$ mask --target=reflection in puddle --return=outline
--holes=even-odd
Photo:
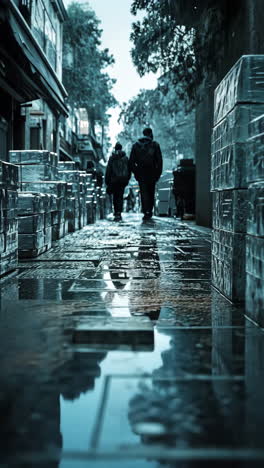
[[[196,447],[203,453],[209,447],[219,451],[229,446],[229,454],[237,448],[263,448],[264,414],[262,410],[263,390],[263,333],[252,334],[253,325],[244,331],[244,309],[233,306],[217,293],[209,288],[206,282],[210,277],[208,249],[203,239],[175,222],[167,223],[156,219],[156,226],[145,230],[135,225],[114,226],[115,235],[106,238],[106,229],[113,230],[109,223],[99,224],[74,236],[64,244],[104,247],[99,265],[94,254],[94,263],[52,260],[25,263],[22,275],[4,283],[1,294],[1,361],[0,410],[5,422],[0,428],[1,454],[22,452],[48,454],[46,461],[25,462],[24,466],[72,468],[156,468],[163,466],[191,468],[189,463],[173,461],[171,465],[165,462],[167,451],[187,448],[191,456]],[[68,332],[72,325],[91,318],[109,320],[113,317],[129,317],[143,314],[138,320],[155,327],[155,345],[140,347],[137,341],[120,347],[117,340],[102,338],[104,345],[73,345]],[[58,450],[58,459],[62,451],[77,450],[86,453],[94,447],[105,454],[110,450],[131,459],[101,459],[51,461],[49,449],[54,447]],[[148,452],[145,459],[136,460],[136,449]],[[58,254],[68,256],[62,245]],[[158,323],[150,323],[149,318],[155,318]]]
[[[95,426],[102,399],[107,397],[104,395],[105,377],[112,374],[127,374],[127,372],[137,374],[150,374],[162,365],[162,354],[170,345],[170,337],[160,333],[155,332],[155,348],[153,352],[144,352],[118,351],[105,353],[98,353],[105,357],[100,362],[100,377],[97,378],[93,377],[94,387],[81,394],[77,394],[75,399],[65,399],[62,395],[60,399],[61,417],[61,429],[64,451],[73,450],[86,450],[90,447],[95,435]],[[83,364],[87,358],[87,366],[90,361],[87,356],[94,361],[92,352],[90,353],[84,353]],[[122,409],[119,405],[119,399],[117,398],[116,417]],[[112,433],[117,430],[114,419],[112,422]],[[60,468],[66,467],[68,462],[61,461]],[[117,395],[120,393],[117,387]],[[91,363],[89,367],[91,370]],[[119,428],[119,421],[117,423]]]

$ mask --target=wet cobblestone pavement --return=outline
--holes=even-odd
[[[182,468],[215,466],[238,467],[262,467],[264,463],[263,430],[264,333],[245,317],[243,307],[233,306],[210,285],[210,232],[170,219],[156,218],[153,222],[142,224],[140,215],[126,215],[123,224],[101,221],[59,241],[51,251],[35,259],[21,261],[18,273],[1,282],[1,384],[0,389],[1,427],[1,466],[80,468],[88,467],[103,468],[155,468],[160,466]]]

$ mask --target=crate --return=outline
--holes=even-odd
[[[246,235],[218,230],[213,230],[212,237],[212,284],[223,294],[229,299],[234,302],[242,302],[245,298],[245,257]]]
[[[247,229],[248,210],[249,206],[248,195],[248,190],[231,190],[227,191],[221,191],[213,193],[213,228],[215,229],[239,233],[246,233]]]
[[[264,80],[262,79],[264,74],[264,55],[243,55],[231,69],[218,86],[215,91],[214,106],[214,125],[218,124],[237,104],[242,103],[263,104],[264,100]]]

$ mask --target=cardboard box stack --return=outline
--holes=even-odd
[[[18,192],[18,238],[19,258],[25,258],[36,257],[47,250],[47,245],[45,242],[45,195],[41,193],[24,192]]]
[[[51,247],[52,241],[62,237],[67,231],[67,226],[64,219],[64,213],[65,195],[62,190],[58,195],[58,189],[61,185],[58,180],[58,157],[56,153],[51,152],[44,150],[15,150],[9,152],[10,161],[18,165],[20,176],[20,192],[27,192],[27,202],[24,200],[23,195],[19,195],[22,204],[26,204],[26,212],[21,208],[19,215],[19,257],[35,257]],[[34,197],[39,197],[39,201]],[[58,214],[55,217],[53,213]]]
[[[54,153],[48,151],[42,150],[23,150],[19,151],[9,151],[9,158],[10,162],[19,165],[20,175],[20,181],[23,182],[50,180],[58,180],[58,156]]]
[[[17,212],[17,192],[19,181],[19,170],[18,166],[2,161],[0,161],[0,276],[16,269],[17,265],[18,245],[18,235]]]
[[[66,183],[65,204],[65,218],[68,225],[68,231],[73,232],[79,229],[80,198],[80,171],[73,169],[63,169],[66,167],[66,163],[59,163],[59,178]],[[75,163],[67,163],[70,165]],[[73,167],[69,166],[67,167]]]
[[[97,204],[96,200],[95,191],[96,185],[95,180],[92,176],[91,174],[87,174],[87,188],[86,203],[87,223],[88,224],[92,224],[95,222],[96,218],[96,204]]]
[[[84,178],[85,172],[79,171],[79,229],[81,229],[84,227],[85,223],[84,215],[84,211],[86,207],[86,200],[85,196],[86,191],[86,187],[84,187],[84,182],[85,184]]]
[[[57,196],[54,194],[45,194],[45,202],[44,223],[44,232],[45,244],[48,250],[51,248],[52,244],[52,212],[56,210],[57,206]]]
[[[249,316],[261,326],[264,327],[264,112],[261,116],[252,121],[249,125],[248,154],[247,181],[249,185],[249,207],[247,229],[246,254],[246,311]]]
[[[59,164],[59,178],[67,182],[66,209],[66,215],[69,225],[69,232],[73,232],[84,227],[86,225],[95,222],[96,216],[97,197],[96,186],[96,182],[92,175],[85,172],[73,169],[70,162],[68,163],[63,162]]]
[[[22,182],[21,185],[22,192],[28,192],[41,193],[45,194],[47,200],[47,195],[53,195],[49,200],[49,206],[47,203],[47,209],[46,213],[52,213],[46,215],[47,221],[47,229],[49,226],[49,222],[51,223],[52,239],[54,241],[59,239],[63,237],[67,232],[67,224],[65,221],[65,207],[66,187],[66,183],[62,181],[41,181],[37,182]]]
[[[106,218],[107,214],[108,214],[111,212],[107,213],[106,195],[106,191],[102,186],[100,189],[100,219],[102,219]]]
[[[215,92],[214,126],[212,137],[211,188],[213,195],[213,228],[212,251],[212,281],[215,287],[232,301],[243,301],[245,297],[245,256],[249,193],[248,188],[248,179],[247,175],[249,161],[252,156],[248,150],[248,141],[252,122],[264,113],[264,82],[258,78],[264,74],[264,56],[242,56],[219,85]]]
[[[61,171],[71,171],[76,170],[76,166],[75,162],[69,161],[59,161],[58,164],[58,170]]]

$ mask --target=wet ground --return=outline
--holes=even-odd
[[[139,215],[126,215],[124,223],[101,221],[59,241],[51,251],[34,260],[20,262],[19,273],[1,282],[1,359],[0,400],[1,420],[0,439],[1,467],[120,468],[195,467],[264,467],[263,429],[264,425],[263,393],[264,373],[264,333],[245,317],[243,307],[233,306],[210,286],[210,232],[170,219],[157,218],[152,222],[143,224]]]

